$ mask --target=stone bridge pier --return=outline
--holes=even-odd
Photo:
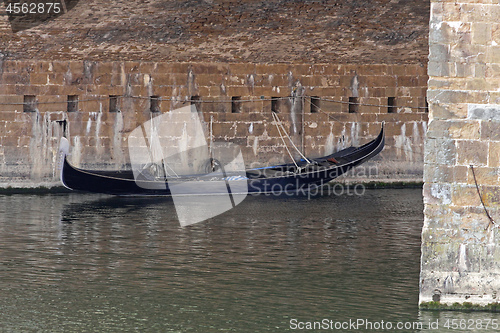
[[[424,187],[425,219],[422,234],[422,250],[420,284],[420,303],[433,302],[450,305],[454,303],[468,303],[483,305],[500,302],[500,86],[500,2],[496,0],[431,0],[428,99],[430,109],[428,130],[425,147],[424,176]]]

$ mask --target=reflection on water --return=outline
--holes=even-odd
[[[15,332],[137,331],[144,332],[276,332],[291,331],[291,321],[304,323],[326,319],[338,322],[360,319],[376,322],[423,322],[425,332],[427,323],[456,313],[419,313],[417,308],[421,226],[423,220],[421,190],[367,190],[364,196],[324,196],[311,199],[297,198],[249,197],[234,209],[205,222],[184,228],[179,226],[172,200],[160,198],[124,198],[78,194],[37,196],[23,195],[0,196],[0,268],[0,331]],[[499,318],[497,314],[459,314],[468,318]]]

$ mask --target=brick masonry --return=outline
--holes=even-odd
[[[488,0],[438,1],[431,1],[429,76],[428,100],[430,108],[429,123],[425,150],[424,185],[425,220],[422,235],[422,252],[420,290],[420,302],[439,301],[446,304],[469,302],[480,304],[499,302],[500,280],[500,253],[498,225],[500,221],[500,82],[500,23],[500,5],[498,1]],[[491,224],[481,204],[481,198],[495,223]],[[476,181],[479,188],[480,196],[476,188]]]
[[[128,161],[127,136],[134,128],[159,113],[151,111],[150,95],[160,97],[157,111],[164,112],[188,104],[193,99],[201,109],[207,123],[213,118],[213,131],[216,140],[231,141],[241,146],[247,164],[260,165],[289,161],[272,119],[271,110],[273,103],[296,145],[311,157],[327,154],[346,146],[363,144],[375,137],[384,121],[387,129],[386,150],[370,164],[373,168],[350,175],[364,177],[369,173],[373,179],[422,179],[423,141],[426,130],[427,116],[426,110],[427,68],[419,64],[303,64],[195,62],[99,61],[58,61],[2,60],[0,65],[0,183],[4,186],[33,186],[41,184],[56,184],[58,175],[55,169],[58,142],[61,136],[66,136],[71,142],[71,162],[80,167],[107,169],[126,168]],[[238,113],[232,113],[233,97],[240,98]],[[116,110],[110,110],[110,96],[116,96]],[[349,107],[349,101],[369,105],[359,105],[356,110]]]

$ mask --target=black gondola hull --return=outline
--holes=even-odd
[[[247,170],[247,179],[231,180],[219,180],[227,183],[230,187],[212,186],[209,180],[198,179],[197,181],[182,179],[178,181],[173,180],[151,183],[155,186],[142,186],[134,178],[132,171],[113,172],[93,171],[79,169],[72,166],[64,156],[61,174],[61,180],[66,187],[73,190],[114,195],[141,195],[168,196],[172,195],[171,187],[182,183],[182,192],[175,191],[175,194],[190,195],[208,195],[227,194],[229,188],[246,189],[245,193],[256,194],[290,194],[307,192],[325,184],[377,155],[384,148],[384,131],[383,126],[379,135],[372,141],[360,147],[351,147],[321,158],[311,159],[314,163],[310,164],[303,161],[298,163],[301,169],[297,170],[294,164],[286,164],[272,168],[254,169]],[[266,174],[270,170],[274,171],[271,176]]]

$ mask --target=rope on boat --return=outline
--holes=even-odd
[[[489,213],[485,205],[482,197],[480,192],[476,177],[473,165],[470,165],[470,166],[473,176],[477,192],[484,210],[489,220],[489,224],[488,225],[485,229],[486,231],[491,225],[495,225],[495,223],[493,219]]]
[[[274,118],[275,116],[275,121],[277,121],[277,125],[281,126],[282,129],[286,136],[289,140],[292,145],[295,149],[300,155],[307,163],[311,163],[307,158],[307,157],[302,154],[302,153],[296,146],[284,128],[282,123],[278,116],[275,112],[272,112]],[[280,135],[281,137],[281,134]]]
[[[277,118],[277,115],[273,112],[272,114],[277,126],[278,132],[285,148],[287,152],[292,160],[298,171],[300,169],[294,158],[291,153],[281,133]],[[281,125],[281,122],[280,123]]]

